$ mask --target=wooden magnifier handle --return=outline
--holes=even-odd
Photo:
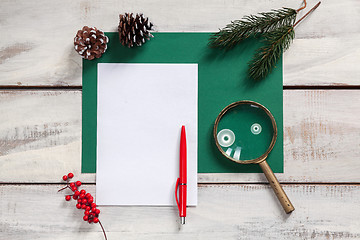
[[[275,176],[273,172],[266,161],[265,160],[259,163],[259,164],[261,168],[269,182],[274,191],[282,206],[286,213],[288,214],[295,210],[294,206],[293,206],[283,189]]]

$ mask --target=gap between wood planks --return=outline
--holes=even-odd
[[[287,86],[283,86],[283,90],[338,90],[353,90],[360,89],[360,85],[285,85]],[[0,86],[0,90],[40,90],[38,91],[45,90],[62,90],[66,91],[67,90],[71,91],[74,90],[82,90],[82,86],[13,86],[9,85],[11,86]]]

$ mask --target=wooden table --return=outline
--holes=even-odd
[[[284,146],[285,174],[276,174],[297,209],[290,215],[285,214],[268,184],[263,174],[199,174],[199,205],[188,210],[187,226],[179,229],[175,207],[102,207],[101,220],[110,239],[289,239],[360,239],[360,83],[360,0],[324,0],[320,7],[297,27],[295,40],[290,48],[284,55]],[[184,1],[107,0],[20,1],[2,0],[0,10],[0,201],[0,239],[103,239],[100,227],[81,221],[82,213],[64,200],[64,193],[56,193],[62,185],[61,176],[71,171],[85,183],[85,188],[95,194],[95,174],[80,174],[81,136],[81,59],[73,49],[73,39],[77,30],[85,25],[94,26],[105,31],[117,31],[118,14],[128,11],[145,13],[155,23],[157,31],[216,31],[231,21],[248,14],[284,7],[299,8],[301,0],[218,1],[214,0]],[[317,1],[310,0],[307,9],[315,5]]]

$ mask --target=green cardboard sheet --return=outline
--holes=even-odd
[[[107,51],[101,58],[90,61],[83,59],[82,132],[82,173],[96,173],[97,107],[97,63],[198,63],[198,173],[246,173],[261,172],[260,166],[252,164],[242,165],[226,159],[217,149],[212,134],[214,121],[221,110],[230,103],[241,100],[250,100],[258,102],[268,108],[276,119],[278,130],[278,140],[268,158],[268,162],[273,171],[279,173],[283,172],[283,111],[282,60],[279,61],[276,67],[266,79],[256,82],[247,78],[247,64],[251,59],[256,50],[262,43],[255,39],[248,40],[233,49],[226,51],[218,49],[212,49],[207,46],[210,33],[154,33],[154,38],[149,41],[141,47],[129,48],[122,46],[119,42],[118,33],[106,33],[110,40]],[[146,76],[143,81],[147,81]]]

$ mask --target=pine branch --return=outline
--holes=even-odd
[[[265,45],[258,50],[249,64],[249,77],[255,80],[259,80],[265,78],[269,74],[280,58],[282,54],[282,52],[286,50],[290,45],[295,36],[294,28],[292,25],[288,25],[264,34],[265,40]]]
[[[265,45],[258,50],[249,64],[249,77],[255,80],[259,80],[264,78],[270,73],[277,62],[280,58],[283,52],[287,50],[295,36],[294,28],[313,11],[322,3],[319,2],[311,9],[301,18],[294,24],[293,24],[275,29],[264,34],[265,41]]]
[[[280,27],[286,26],[293,25],[296,18],[297,12],[296,10],[289,8],[281,8],[283,9],[273,10],[269,12],[261,13],[258,15],[253,15],[245,16],[243,19],[234,21],[229,24],[218,32],[212,35],[209,40],[209,46],[212,47],[226,48],[230,48],[234,46],[245,39],[252,36],[256,36],[256,34],[269,32]]]

